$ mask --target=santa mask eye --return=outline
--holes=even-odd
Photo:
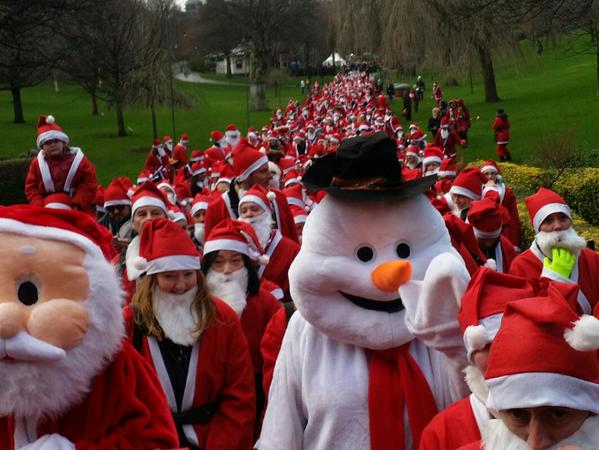
[[[20,302],[27,306],[30,306],[36,303],[38,300],[39,295],[37,286],[29,280],[25,280],[18,283],[17,288],[17,295]]]
[[[398,257],[404,259],[409,257],[411,252],[409,245],[403,242],[400,242],[396,247],[396,253]]]
[[[363,262],[369,262],[374,259],[375,255],[374,249],[371,247],[366,245],[359,247],[356,251],[356,255],[359,260]]]

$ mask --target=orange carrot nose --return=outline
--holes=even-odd
[[[398,290],[400,286],[411,279],[412,271],[412,264],[406,260],[397,260],[384,263],[376,267],[371,274],[371,278],[375,286],[379,289],[386,292],[394,292]]]

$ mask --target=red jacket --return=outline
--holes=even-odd
[[[144,449],[148,450],[177,448],[178,444],[177,433],[162,390],[153,370],[126,341],[121,350],[112,361],[94,380],[89,393],[82,402],[58,418],[45,419],[37,426],[38,436],[55,433],[59,434],[73,442],[78,450]],[[13,450],[14,420],[9,417],[0,417],[0,450]]]
[[[197,360],[193,361],[193,351],[189,369],[196,364],[195,389],[191,401],[193,406],[202,406],[219,401],[218,409],[208,423],[192,425],[200,449],[252,449],[253,434],[256,411],[255,398],[255,383],[247,343],[238,318],[234,311],[220,300],[215,299],[215,322],[204,331],[199,338]],[[144,335],[141,352],[146,360],[156,368],[153,357],[150,338]],[[129,331],[129,339],[133,341],[133,317],[132,310],[126,306],[125,315]],[[170,379],[157,370],[162,385],[170,385]]]
[[[291,264],[299,252],[300,248],[298,243],[281,235],[283,234],[275,230],[270,243],[265,250],[270,259],[267,265],[259,267],[258,274],[261,278],[267,279],[279,286],[288,297],[289,286],[288,273]]]
[[[508,119],[504,120],[500,117],[496,117],[492,127],[495,133],[497,144],[508,144],[510,137],[509,127],[510,129],[510,123]]]
[[[509,239],[502,235],[500,235],[500,240],[499,244],[501,249],[503,267],[501,268],[498,267],[498,271],[505,273],[510,273],[510,268],[513,261],[517,256],[516,252],[513,245]]]
[[[269,389],[272,381],[275,363],[281,348],[282,342],[288,323],[287,314],[284,308],[280,308],[273,316],[265,329],[260,348],[263,360],[263,388],[266,399],[268,397]]]
[[[68,148],[64,155],[57,159],[47,158],[43,150],[31,161],[25,183],[25,196],[31,205],[44,206],[44,198],[49,194],[56,192],[66,192],[70,195],[73,206],[84,212],[95,215],[96,214],[94,206],[97,186],[96,169],[78,148]],[[42,166],[44,174],[40,168]]]
[[[433,145],[443,149],[444,153],[447,157],[455,157],[457,152],[456,145],[462,145],[462,141],[455,131],[456,130],[451,130],[447,138],[443,139],[441,135],[441,129],[439,128],[436,133]]]

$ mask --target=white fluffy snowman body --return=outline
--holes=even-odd
[[[463,261],[453,248],[442,219],[423,194],[409,199],[362,202],[349,202],[328,196],[312,211],[305,226],[302,247],[289,272],[291,294],[299,311],[290,320],[276,365],[261,436],[256,446],[261,450],[272,449],[369,449],[368,381],[369,377],[367,349],[382,350],[410,343],[409,351],[425,376],[440,410],[465,395],[461,372],[466,363],[461,334],[457,322],[459,302],[469,280]],[[372,272],[381,265],[395,260],[408,260],[412,266],[412,277],[395,292],[383,291],[373,283]],[[385,310],[385,303],[397,305],[400,300],[404,307]],[[406,448],[413,448],[411,434],[406,432]]]

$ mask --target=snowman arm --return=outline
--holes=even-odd
[[[442,352],[452,361],[459,365],[466,364],[466,355],[457,317],[461,298],[467,286],[470,277],[461,260],[453,254],[444,253],[435,257],[431,262],[422,281],[414,280],[404,284],[399,289],[401,297],[406,309],[405,321],[409,331],[429,347]]]
[[[301,398],[301,357],[299,345],[302,337],[298,330],[299,322],[304,320],[297,311],[292,317],[287,328],[276,363],[268,397],[268,404],[263,423],[260,437],[254,447],[259,450],[277,450],[281,449],[298,450],[303,449],[303,433],[306,423]]]
[[[75,445],[71,441],[62,436],[58,434],[54,433],[55,434],[48,434],[44,435],[38,439],[34,442],[27,445],[21,448],[21,450],[75,450]]]

